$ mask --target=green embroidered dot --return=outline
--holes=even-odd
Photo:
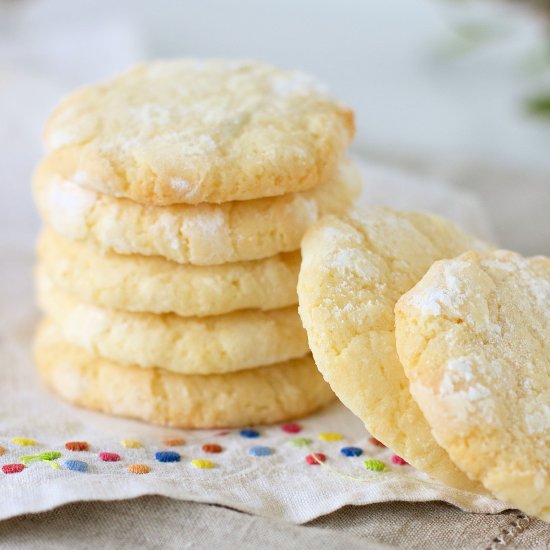
[[[305,447],[309,446],[312,442],[312,440],[308,438],[300,437],[297,438],[289,439],[288,443],[293,446],[298,447]]]
[[[335,441],[339,441],[343,438],[342,434],[338,433],[326,432],[324,432],[319,434],[319,439],[323,441],[331,441],[331,442]]]
[[[384,471],[386,470],[386,466],[385,463],[379,460],[375,459],[368,459],[363,462],[364,466],[367,470],[379,472]]]
[[[34,440],[29,438],[13,437],[11,441],[16,444],[22,446],[36,446],[37,442]]]
[[[208,469],[213,468],[214,465],[212,461],[205,459],[195,459],[191,461],[191,464],[195,467],[201,469]]]
[[[20,457],[20,459],[23,463],[27,462],[31,460],[39,460],[50,461],[55,460],[61,457],[61,453],[57,451],[47,451],[34,455],[29,455]]]

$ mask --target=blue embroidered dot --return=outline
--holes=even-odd
[[[240,435],[243,437],[248,438],[257,438],[261,435],[260,434],[257,430],[249,429],[244,429],[240,431]]]
[[[179,462],[182,456],[178,453],[173,451],[160,451],[155,453],[155,459],[160,462],[166,462],[164,463],[175,462]]]
[[[74,471],[83,472],[87,472],[88,468],[88,464],[85,462],[78,460],[74,460],[70,459],[72,460],[67,460],[64,462],[64,466],[68,469]]]
[[[273,450],[271,448],[263,446],[256,446],[249,449],[249,454],[253,456],[257,456],[259,457],[264,456],[268,456],[272,454],[273,454]]]
[[[348,457],[357,457],[362,455],[364,451],[360,448],[356,447],[345,447],[340,450],[341,454]]]

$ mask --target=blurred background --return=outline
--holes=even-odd
[[[368,159],[402,168],[428,178],[445,181],[480,194],[501,245],[528,253],[550,253],[550,0],[517,1],[475,0],[117,0],[0,0],[0,233],[12,243],[28,242],[39,226],[30,196],[30,174],[41,153],[40,129],[47,114],[63,94],[80,85],[108,77],[143,59],[182,56],[252,58],[313,73],[356,110],[359,128],[353,151]]]

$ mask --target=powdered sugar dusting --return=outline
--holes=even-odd
[[[49,190],[48,201],[48,207],[51,212],[50,221],[54,228],[58,229],[61,233],[68,232],[72,238],[84,238],[86,234],[86,217],[92,209],[98,197],[95,192],[82,188],[70,182],[58,180],[53,182]]]
[[[173,178],[170,182],[171,187],[177,190],[182,192],[186,192],[190,191],[192,187],[190,183],[183,179],[179,178]]]

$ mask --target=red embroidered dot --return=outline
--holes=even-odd
[[[385,445],[381,442],[375,438],[370,436],[369,441],[372,445],[374,445],[378,447],[385,447]]]
[[[300,425],[296,423],[288,423],[282,425],[281,428],[284,432],[291,433],[299,433],[302,429],[301,425]]]
[[[229,430],[223,430],[218,432],[214,435],[219,436],[225,436],[231,433],[230,432]]]
[[[24,470],[25,466],[24,464],[20,464],[16,463],[17,464],[7,464],[3,466],[2,467],[2,471],[6,474],[13,474],[22,472]]]
[[[102,461],[109,462],[115,462],[120,460],[120,455],[119,455],[115,453],[105,452],[101,452],[100,454],[99,452],[99,457]]]
[[[72,441],[65,443],[65,448],[70,451],[88,451],[89,447],[88,443],[85,441]]]
[[[394,464],[401,465],[408,465],[408,462],[407,462],[402,458],[397,455],[393,455],[391,458],[391,460]]]
[[[208,453],[221,453],[223,450],[222,446],[221,446],[217,444],[204,444],[202,447],[202,451]]]
[[[322,453],[313,453],[308,455],[307,455],[305,459],[308,464],[313,465],[318,465],[323,462],[325,462],[327,459],[326,455]]]

